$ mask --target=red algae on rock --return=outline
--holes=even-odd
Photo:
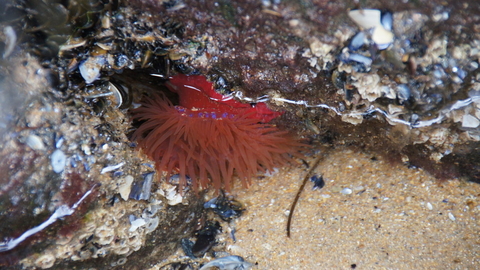
[[[146,101],[138,108],[133,111],[133,118],[142,123],[134,133],[133,138],[149,157],[156,162],[157,170],[167,172],[167,177],[178,168],[180,176],[180,191],[186,186],[188,176],[192,181],[192,186],[197,191],[199,187],[206,188],[211,185],[218,190],[222,188],[230,191],[235,176],[239,177],[244,187],[248,187],[251,183],[251,178],[259,172],[271,171],[276,167],[284,165],[291,159],[291,154],[295,154],[303,144],[299,142],[286,131],[279,130],[276,126],[266,123],[282,113],[271,111],[263,102],[253,105],[237,102],[233,98],[219,94],[213,89],[213,85],[202,76],[195,76],[175,75],[166,85],[179,95],[179,106],[175,106],[162,93]]]

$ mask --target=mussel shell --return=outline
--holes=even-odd
[[[109,81],[108,85],[109,89],[113,94],[113,96],[115,100],[116,108],[123,109],[127,108],[131,105],[132,101],[132,92],[129,88],[122,84],[114,81]]]

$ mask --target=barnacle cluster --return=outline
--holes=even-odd
[[[21,262],[25,267],[33,266],[45,269],[53,266],[54,262],[66,259],[76,261],[109,256],[114,255],[120,255],[125,258],[134,252],[139,250],[145,243],[147,234],[153,232],[159,224],[159,220],[158,215],[163,207],[160,201],[154,200],[148,207],[142,206],[138,201],[130,201],[116,205],[107,209],[100,208],[90,211],[86,217],[86,221],[82,227],[74,233],[57,239],[56,244],[49,247],[38,257],[34,256],[25,259]],[[144,222],[139,226],[134,226],[135,214]],[[153,212],[146,209],[155,209]]]
[[[119,111],[115,114],[110,110],[104,115],[116,115],[119,122],[114,122],[116,129],[109,128],[105,133],[102,122],[88,105],[80,100],[67,99],[66,103],[49,94],[39,75],[31,85],[22,84],[24,101],[19,103],[17,109],[20,113],[4,123],[9,127],[14,126],[14,130],[3,130],[0,155],[2,162],[0,169],[5,176],[2,181],[2,206],[0,210],[3,219],[1,237],[0,265],[5,266],[20,263],[25,267],[46,269],[52,267],[67,268],[74,262],[104,257],[108,264],[129,263],[127,258],[144,246],[146,241],[154,241],[159,238],[177,237],[192,229],[197,210],[186,211],[182,214],[173,214],[163,190],[171,187],[167,184],[160,189],[151,189],[154,174],[146,159],[136,156],[125,135],[128,125],[122,123],[125,116]],[[53,219],[54,223],[45,225],[50,216],[62,207],[73,207],[88,190],[92,192],[80,202],[72,214],[61,219]],[[26,231],[41,226],[41,230],[23,240],[10,249],[8,243]],[[29,59],[28,65],[23,66],[26,73],[12,73],[19,78],[40,70],[34,59]],[[201,202],[188,203],[188,197],[182,196],[176,209],[199,209]],[[166,241],[166,245],[158,244],[159,250],[167,255],[175,246]],[[162,224],[173,225],[172,229],[160,232],[155,229]],[[8,81],[7,88],[13,91],[19,87],[15,82]],[[185,216],[193,215],[189,222],[185,222]],[[142,187],[134,191],[134,186]]]

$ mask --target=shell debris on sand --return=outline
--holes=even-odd
[[[248,202],[247,211],[236,223],[236,244],[242,252],[237,254],[249,261],[258,263],[258,269],[346,269],[355,263],[359,268],[372,269],[399,267],[403,269],[418,268],[426,269],[439,268],[458,268],[473,269],[480,264],[478,241],[480,210],[479,203],[480,185],[456,180],[440,183],[420,169],[409,169],[401,165],[392,165],[381,159],[372,160],[372,156],[366,153],[358,153],[345,149],[339,149],[321,162],[315,173],[324,175],[327,184],[319,191],[313,191],[307,186],[297,206],[293,219],[291,239],[285,236],[286,218],[277,214],[288,209],[305,171],[300,169],[289,172],[283,170],[248,190],[237,192],[237,200]],[[334,189],[343,185],[352,186],[355,191],[347,197]],[[265,201],[276,200],[266,208]],[[264,244],[258,246],[258,240]]]

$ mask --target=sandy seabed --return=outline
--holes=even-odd
[[[290,239],[286,235],[286,225],[290,206],[306,172],[305,167],[285,168],[273,176],[258,181],[251,188],[235,192],[238,200],[245,203],[247,211],[236,223],[236,243],[230,239],[227,248],[233,254],[242,256],[248,261],[258,264],[253,269],[480,269],[480,185],[459,180],[439,181],[420,169],[400,165],[393,165],[367,154],[345,150],[328,154],[313,172],[324,177],[326,182],[325,188],[312,191],[313,183],[307,184],[295,210]]]

